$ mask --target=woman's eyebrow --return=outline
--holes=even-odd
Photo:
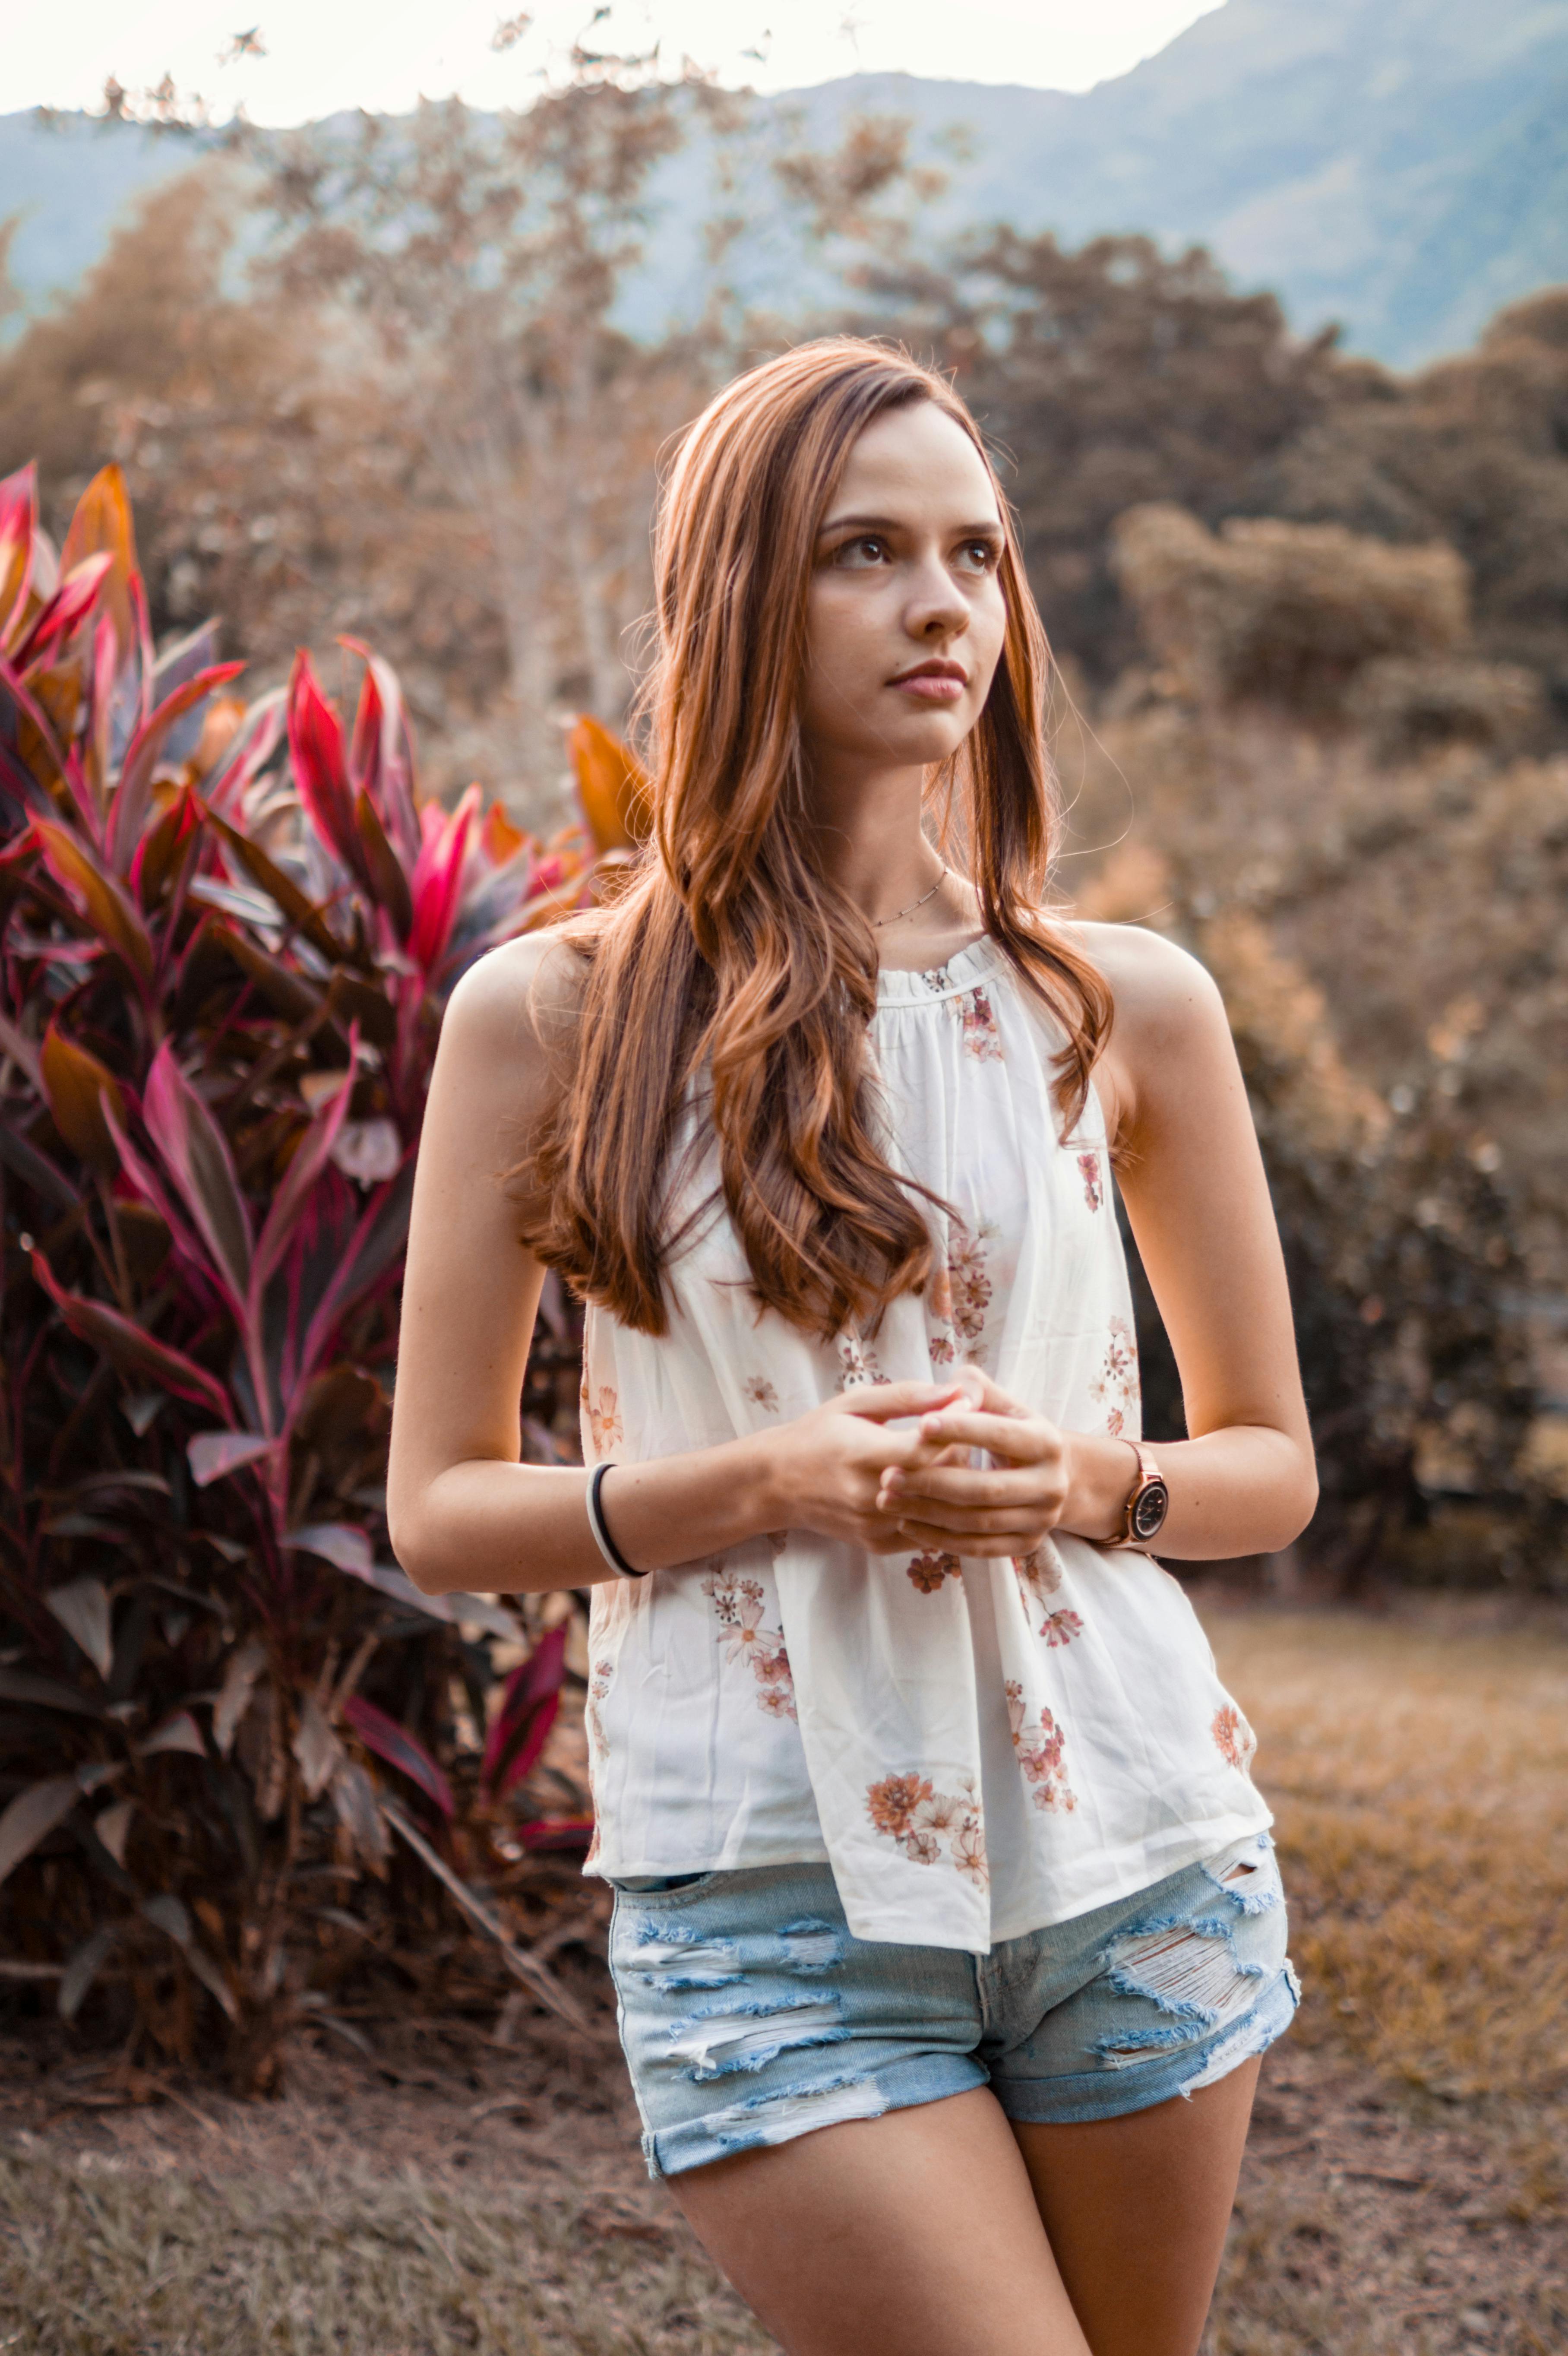
[[[893,531],[910,529],[906,519],[867,514],[849,514],[828,518],[820,528],[823,533],[847,529],[867,530]],[[953,537],[988,537],[999,540],[1003,537],[1002,525],[995,517],[978,522],[960,524],[951,528]]]

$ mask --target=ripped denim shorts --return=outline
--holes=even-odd
[[[1010,2119],[1027,2123],[1083,2122],[1132,2113],[1210,2084],[1271,2044],[1289,2025],[1300,1991],[1286,1953],[1286,1916],[1273,1843],[1257,1833],[1131,1897],[999,1944],[986,1957],[933,1946],[863,1942],[851,1935],[826,1863],[724,1870],[617,1883],[610,1950],[623,2041],[644,2126],[643,2147],[652,2176],[669,2175],[848,2119],[866,2118],[988,2084]]]

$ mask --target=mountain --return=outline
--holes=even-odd
[[[764,103],[797,107],[818,137],[857,110],[907,114],[950,178],[934,217],[944,230],[1005,220],[1027,233],[1050,229],[1070,244],[1104,230],[1147,230],[1168,247],[1205,242],[1240,284],[1275,288],[1302,333],[1336,319],[1349,347],[1405,368],[1465,346],[1500,305],[1568,275],[1568,0],[1228,0],[1131,72],[1082,94],[891,75],[858,76]],[[31,115],[0,116],[0,217],[24,212],[12,265],[31,301],[80,274],[130,197],[192,159],[188,141],[75,118],[47,130]]]

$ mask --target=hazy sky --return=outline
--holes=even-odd
[[[110,73],[132,89],[150,86],[169,71],[182,94],[199,93],[225,118],[240,101],[255,122],[285,124],[355,105],[392,112],[455,91],[477,105],[523,104],[576,37],[591,47],[638,51],[661,42],[663,57],[677,64],[683,52],[726,81],[773,90],[815,83],[862,69],[1078,90],[1125,71],[1166,43],[1219,0],[617,0],[593,22],[596,0],[539,0],[517,38],[509,0],[247,0],[219,8],[203,0],[58,0],[50,6],[0,0],[0,112],[38,104],[92,106]],[[220,63],[255,9],[263,55],[243,54]]]

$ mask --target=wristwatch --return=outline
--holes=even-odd
[[[1125,1501],[1121,1529],[1112,1544],[1117,1547],[1147,1548],[1156,1540],[1167,1518],[1170,1503],[1168,1486],[1151,1454],[1140,1443],[1127,1440],[1137,1462],[1137,1477]]]

